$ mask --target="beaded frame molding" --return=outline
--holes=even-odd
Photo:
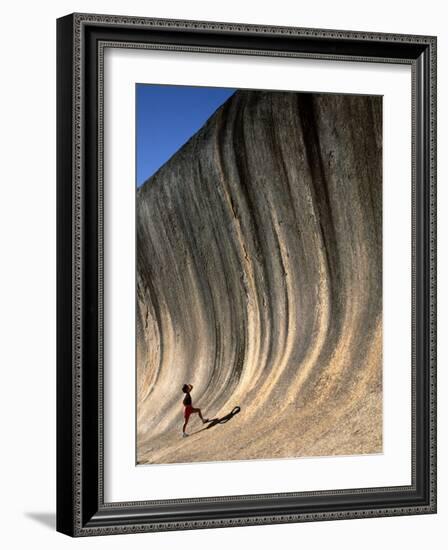
[[[342,519],[436,513],[436,37],[178,20],[87,14],[73,14],[57,20],[57,327],[57,530],[71,536],[82,536]],[[109,503],[104,501],[103,472],[103,86],[103,56],[105,47],[158,49],[162,50],[289,57],[366,62],[409,64],[412,69],[412,210],[412,461],[412,484],[404,486],[295,493],[263,494],[156,501],[148,501]]]

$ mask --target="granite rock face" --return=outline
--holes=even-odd
[[[137,191],[137,462],[156,463],[369,453],[382,452],[382,104],[381,97],[238,90],[179,151]],[[183,383],[193,383],[193,402],[209,417],[226,414],[237,404],[242,410],[232,421],[181,440]],[[199,429],[197,417],[191,416],[189,430]]]

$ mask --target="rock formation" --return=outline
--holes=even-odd
[[[381,97],[238,90],[160,170],[137,191],[137,463],[158,463],[370,453],[382,452],[382,106]],[[209,417],[227,414],[237,404],[242,411],[229,422],[181,439],[183,383],[193,383],[193,401]],[[200,429],[198,417],[190,417],[191,431]]]

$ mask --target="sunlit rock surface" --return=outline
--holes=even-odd
[[[238,91],[213,116],[137,193],[137,463],[159,463],[371,453],[382,452],[382,109],[381,97],[277,92]],[[204,431],[197,415],[190,416],[189,438],[182,439],[183,410],[181,386],[186,382],[194,384],[193,401],[208,418],[218,418],[240,405],[242,411],[227,422]]]

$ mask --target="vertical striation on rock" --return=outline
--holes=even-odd
[[[157,463],[369,453],[382,452],[382,101],[380,97],[240,90],[155,174],[137,192],[137,463]],[[182,412],[180,387],[186,382],[194,383],[194,402],[209,416],[227,413],[237,404],[242,412],[226,424],[181,441]]]

